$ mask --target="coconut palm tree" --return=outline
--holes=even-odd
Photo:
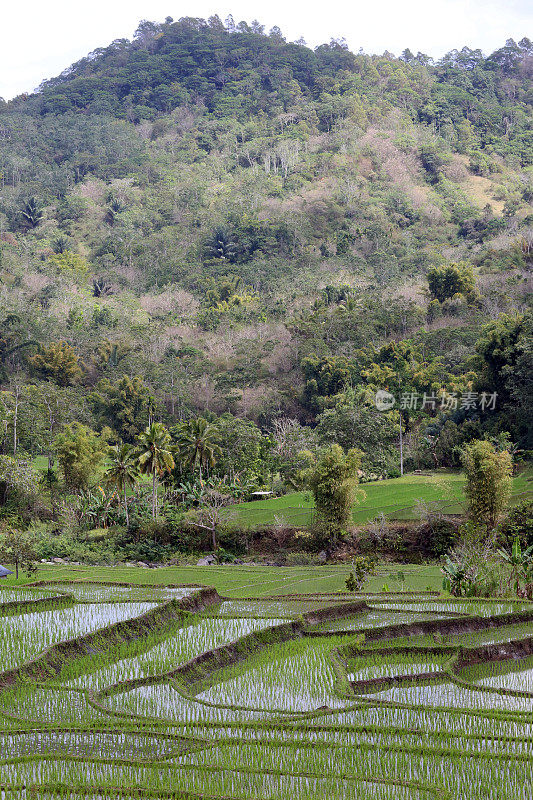
[[[127,489],[133,489],[139,476],[139,467],[137,459],[137,454],[133,445],[121,442],[117,445],[109,448],[108,459],[109,457],[108,467],[105,474],[105,480],[108,485],[114,487],[123,499],[127,525],[129,528],[129,517],[127,499]]]
[[[174,469],[175,463],[170,449],[171,437],[165,426],[161,423],[151,423],[138,438],[137,461],[140,473],[152,475],[152,516],[154,520],[157,515],[157,481],[161,475]]]
[[[193,471],[199,466],[200,478],[202,480],[202,469],[208,470],[215,465],[217,459],[223,453],[218,443],[218,432],[214,425],[210,424],[205,418],[200,417],[186,423],[182,423],[178,428],[176,437],[177,441],[177,447],[180,457]]]

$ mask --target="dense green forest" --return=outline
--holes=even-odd
[[[458,466],[464,444],[483,438],[523,459],[533,445],[531,271],[533,260],[533,43],[510,41],[489,56],[466,47],[435,61],[423,54],[353,54],[341,40],[310,49],[303,42],[287,43],[279,29],[215,18],[141,23],[132,41],[122,39],[92,53],[28,95],[0,104],[0,504],[1,515],[91,528],[124,523],[125,504],[95,495],[112,445],[115,466],[151,424],[161,422],[159,446],[171,459],[153,472],[166,487],[146,500],[145,518],[175,519],[189,507],[199,507],[208,479],[212,499],[248,497],[253,490],[297,488],[310,458],[331,444],[362,450],[361,480],[400,474],[400,432],[405,470]],[[379,389],[395,395],[395,406],[379,411],[374,400]]]

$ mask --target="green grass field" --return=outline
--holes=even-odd
[[[459,472],[440,471],[422,474],[409,474],[399,478],[364,484],[360,487],[362,492],[353,512],[354,523],[361,524],[381,514],[392,520],[417,518],[418,501],[449,514],[463,514],[465,509],[464,476]],[[254,527],[270,524],[279,520],[291,526],[307,526],[313,521],[314,507],[311,492],[298,492],[266,500],[244,503],[232,508],[229,513],[232,519],[243,525]],[[513,483],[513,502],[533,492],[533,473],[529,469],[515,477]]]
[[[40,565],[35,577],[17,582],[12,578],[2,580],[0,587],[6,587],[41,580],[53,581],[62,580],[104,581],[139,584],[149,586],[196,583],[215,587],[221,595],[233,598],[246,597],[262,597],[273,594],[314,593],[345,591],[344,583],[349,571],[349,565],[290,567],[215,566],[205,567],[188,566],[151,569],[132,567],[106,567],[55,565]],[[405,589],[410,590],[441,589],[442,579],[438,565],[396,565],[387,563],[379,566],[375,575],[370,577],[365,588],[369,591],[380,591],[385,582],[392,591],[400,588],[390,576],[400,571],[405,575]]]

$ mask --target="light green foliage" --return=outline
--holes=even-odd
[[[356,498],[356,488],[358,481],[358,471],[361,461],[361,452],[353,447],[345,453],[339,445],[334,444],[318,456],[316,463],[310,468],[307,474],[307,481],[315,500],[315,506],[320,523],[324,528],[324,532],[333,545],[340,533],[349,525],[352,507]]]
[[[493,528],[508,504],[512,489],[512,460],[509,452],[505,450],[498,452],[490,442],[478,440],[467,446],[464,451],[463,459],[463,465],[466,475],[465,493],[469,503],[469,514],[474,521],[484,523],[489,527]]]
[[[89,266],[86,259],[77,253],[69,250],[66,250],[60,253],[56,253],[48,258],[48,262],[49,266],[57,271],[59,275],[69,278],[73,278],[79,280],[85,280],[89,272]]]
[[[66,486],[71,490],[81,490],[86,489],[96,480],[98,472],[106,453],[108,430],[98,434],[87,426],[77,421],[67,425],[56,435],[54,446]]]
[[[83,374],[76,351],[65,341],[60,341],[46,346],[41,346],[40,351],[34,356],[30,357],[29,361],[36,373],[43,378],[52,380],[60,387],[72,386],[80,380]]]

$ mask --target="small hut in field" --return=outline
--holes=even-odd
[[[4,578],[8,576],[9,575],[13,574],[11,571],[4,567],[0,565],[0,578]]]

